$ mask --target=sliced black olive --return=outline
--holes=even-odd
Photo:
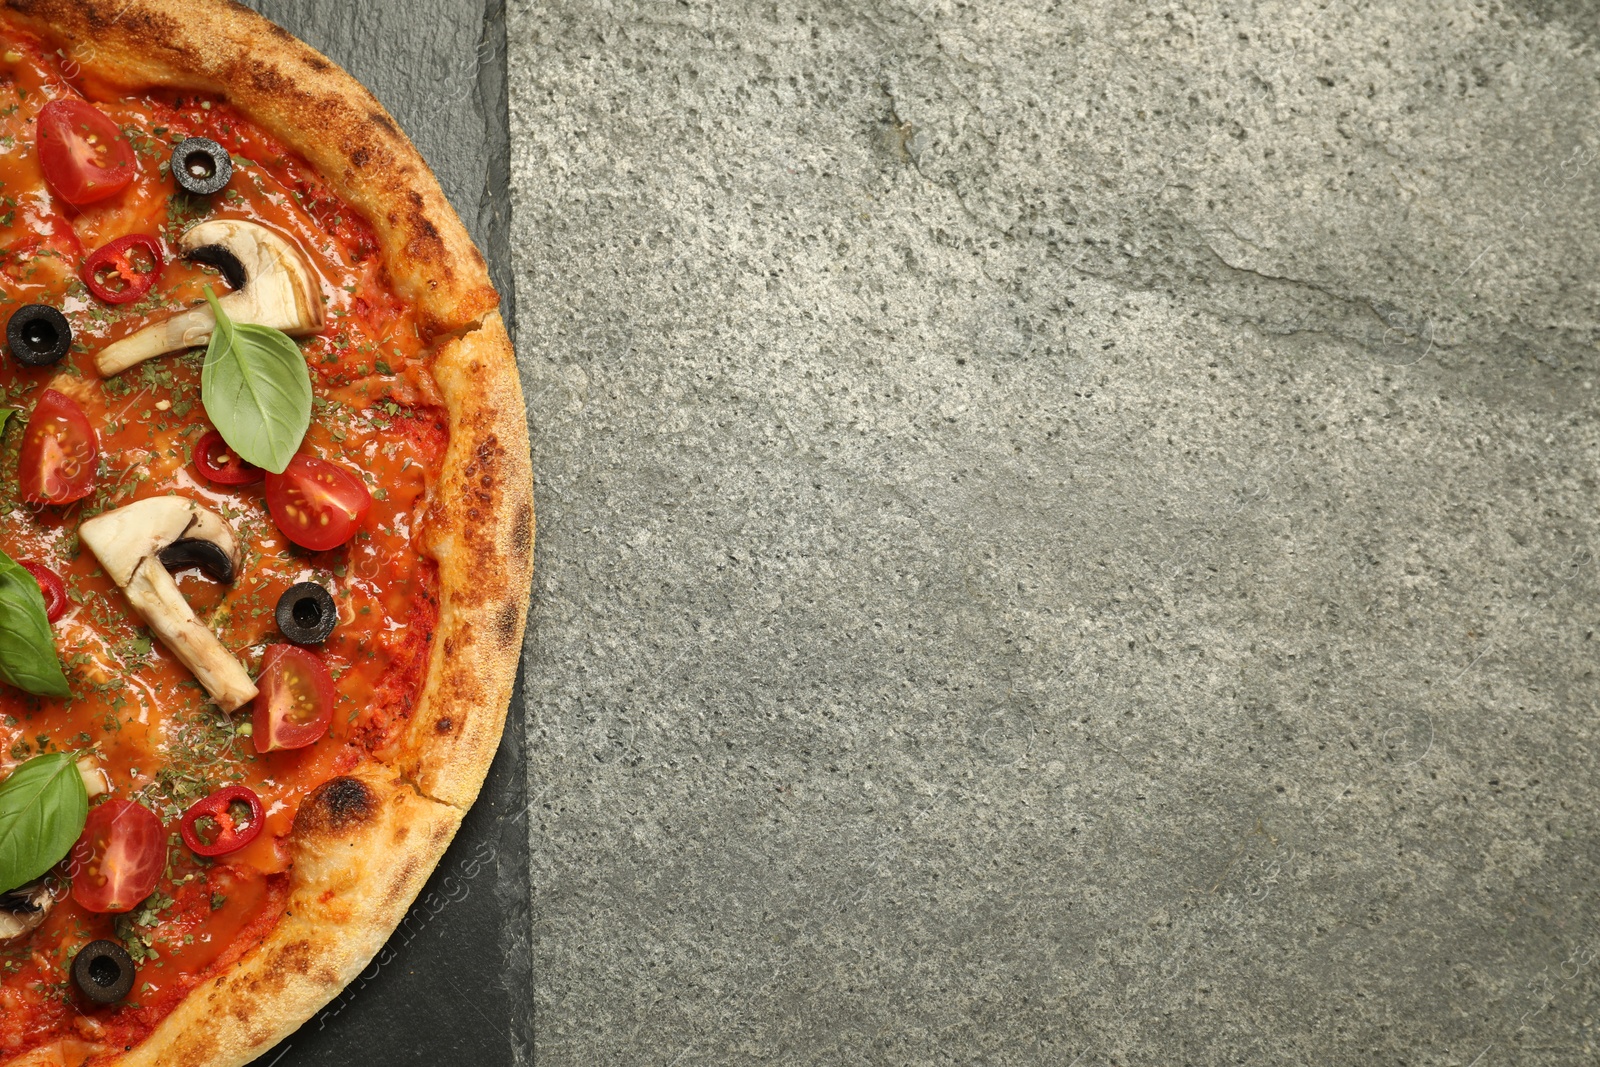
[[[29,304],[20,308],[11,315],[6,328],[7,346],[14,359],[27,366],[45,366],[59,361],[68,351],[72,342],[72,330],[65,316],[55,307],[43,304]]]
[[[173,542],[159,553],[159,560],[169,571],[187,566],[197,566],[215,580],[228,584],[232,583],[235,577],[233,561],[221,548],[211,541],[194,538],[183,538]]]
[[[276,607],[276,621],[283,635],[296,645],[313,645],[323,643],[331,634],[337,621],[337,610],[333,598],[325,588],[316,583],[302,582],[291,586],[280,598]]]
[[[112,1004],[125,998],[132,989],[136,974],[134,962],[122,946],[111,940],[100,939],[86,945],[76,954],[71,967],[72,979],[79,991],[89,1000],[98,1004]]]
[[[218,192],[227,185],[232,175],[232,163],[228,151],[212,139],[200,137],[191,137],[179,143],[173,150],[170,169],[179,186],[191,194],[207,196]]]

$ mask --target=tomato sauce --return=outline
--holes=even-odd
[[[300,800],[317,785],[395,744],[419,692],[437,613],[437,572],[417,549],[431,485],[442,460],[448,429],[414,314],[391,290],[372,229],[300,159],[218,99],[160,91],[129,96],[92,83],[36,39],[0,22],[0,321],[28,302],[63,310],[74,330],[74,348],[62,362],[35,370],[0,355],[0,405],[17,409],[0,443],[0,547],[15,560],[43,564],[64,580],[70,603],[52,631],[74,698],[52,701],[0,686],[0,777],[41,751],[90,753],[109,776],[113,796],[140,802],[160,816],[169,831],[168,865],[154,894],[125,916],[90,913],[68,896],[64,867],[54,873],[56,904],[38,931],[0,948],[0,1061],[46,1046],[75,1064],[140,1042],[195,986],[260,942],[282,915],[290,876],[286,838]],[[319,336],[300,339],[315,389],[312,425],[301,451],[333,462],[362,478],[375,499],[356,538],[337,549],[313,553],[289,543],[266,513],[262,485],[216,486],[195,473],[191,449],[211,427],[200,403],[201,350],[161,357],[102,381],[92,363],[99,348],[227,286],[215,270],[178,259],[176,241],[188,226],[210,218],[248,219],[270,226],[299,245],[320,275],[329,317]],[[254,673],[267,646],[280,640],[272,609],[292,583],[316,580],[334,595],[340,622],[321,651],[339,692],[330,733],[308,748],[257,755],[249,735],[250,706],[224,715],[142,623],[76,536],[78,525],[95,514],[155,494],[187,495],[227,518],[244,546],[245,563],[231,588],[190,570],[175,576],[194,611]],[[126,190],[78,209],[51,195],[35,152],[36,118],[45,102],[84,98],[113,120],[132,146],[137,173]],[[18,495],[17,447],[28,417],[46,387],[77,400],[97,431],[101,458],[90,497],[65,507],[29,504]],[[255,789],[266,809],[265,830],[249,847],[213,861],[197,857],[181,844],[178,818],[191,803],[230,783]],[[77,275],[87,254],[134,232],[158,237],[168,262],[150,293],[122,306],[97,301]],[[77,949],[98,938],[115,938],[134,953],[139,969],[133,992],[121,1004],[96,1008],[73,994],[68,969]],[[233,155],[234,175],[226,190],[206,199],[182,193],[165,169],[173,146],[188,136],[212,137]]]

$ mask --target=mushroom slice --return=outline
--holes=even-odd
[[[287,238],[259,224],[238,220],[213,220],[197,224],[184,232],[178,243],[186,258],[216,266],[234,289],[218,302],[232,321],[270,326],[295,337],[317,332],[324,324],[325,311],[319,281],[305,255]],[[201,304],[144,328],[102,349],[95,358],[100,375],[109,377],[153,357],[208,343],[217,322],[209,304]]]
[[[0,894],[0,946],[31,932],[43,923],[55,901],[43,880]]]
[[[84,783],[86,794],[91,799],[110,791],[110,783],[106,772],[90,755],[77,759],[75,765]]]
[[[80,540],[93,552],[109,576],[123,589],[130,603],[160,639],[183,662],[222,709],[230,712],[253,699],[258,692],[242,665],[196,617],[161,560],[165,551],[178,542],[186,542],[180,563],[213,556],[226,566],[207,565],[208,571],[231,578],[239,566],[239,548],[230,528],[221,518],[190,499],[176,496],[151,497],[99,515],[81,525]],[[195,541],[209,544],[208,552],[196,552]]]

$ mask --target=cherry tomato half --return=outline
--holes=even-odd
[[[93,490],[99,454],[97,436],[79,405],[68,396],[48,388],[41,396],[26,428],[19,455],[18,472],[19,487],[23,498],[36,503],[67,504],[88,496]]]
[[[73,899],[90,911],[105,913],[129,911],[152,893],[167,862],[166,834],[159,818],[151,811],[129,800],[113,799],[91,810],[83,832],[70,855]]]
[[[371,495],[359,479],[342,468],[327,461],[297,454],[281,474],[267,473],[265,490],[267,505],[274,521],[289,540],[303,547],[318,551],[331,549],[348,541],[355,533],[371,506]]]
[[[56,195],[74,205],[85,205],[110,197],[128,185],[134,177],[134,157],[131,147],[111,119],[91,105],[79,100],[62,99],[47,103],[38,115],[37,151],[45,178]]]
[[[116,305],[130,303],[145,295],[159,278],[166,264],[160,242],[150,235],[136,233],[127,235],[99,248],[85,260],[79,275],[93,295],[101,301]]]
[[[306,747],[321,738],[330,727],[336,692],[330,672],[320,656],[304,648],[286,644],[268,646],[264,654],[252,716],[253,742],[258,753]]]
[[[211,430],[201,437],[194,449],[193,458],[196,471],[207,480],[217,484],[232,485],[250,484],[261,480],[266,471],[247,462],[231,450],[217,430]]]
[[[259,797],[254,791],[246,787],[234,785],[219,790],[192,805],[181,818],[180,831],[185,844],[196,854],[207,857],[215,857],[236,851],[250,844],[260,833],[264,824],[264,809]]]
[[[20,561],[19,565],[34,577],[40,588],[45,604],[47,621],[54,624],[66,610],[68,603],[65,587],[62,581],[55,573],[41,565],[30,561]]]

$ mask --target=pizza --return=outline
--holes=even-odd
[[[329,60],[256,14],[225,0],[0,0],[0,633],[0,1065],[222,1065],[247,1063],[309,1018],[367,966],[407,911],[477,796],[501,735],[527,611],[534,526],[528,436],[515,362],[484,261],[417,152],[377,100]]]

